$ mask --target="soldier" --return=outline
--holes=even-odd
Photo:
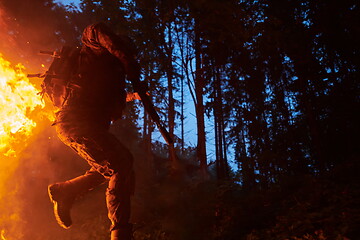
[[[82,36],[82,45],[77,63],[76,73],[64,88],[65,96],[60,98],[59,110],[56,114],[56,120],[54,124],[60,140],[73,149],[90,164],[91,169],[83,175],[69,181],[53,184],[48,187],[49,196],[54,205],[54,213],[59,224],[66,229],[72,225],[70,214],[71,207],[78,196],[107,181],[109,186],[106,191],[106,199],[108,211],[108,216],[111,221],[111,240],[130,240],[132,235],[132,225],[129,221],[130,217],[130,197],[133,193],[134,184],[133,163],[133,157],[129,150],[113,135],[108,132],[110,122],[120,118],[126,102],[125,82],[126,78],[132,82],[135,92],[142,86],[139,80],[140,68],[135,58],[136,52],[129,39],[125,36],[115,35],[104,23],[98,23],[86,27]],[[71,84],[76,87],[69,88]]]

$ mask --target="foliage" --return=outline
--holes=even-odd
[[[357,203],[359,199],[357,164],[359,153],[359,57],[359,2],[354,0],[334,1],[283,0],[261,1],[221,1],[217,0],[165,1],[161,0],[97,1],[82,0],[79,9],[56,4],[51,0],[23,1],[2,1],[1,6],[9,16],[4,22],[11,23],[11,38],[19,42],[19,48],[27,49],[30,41],[34,49],[26,54],[34,55],[44,46],[52,49],[64,44],[78,44],[81,31],[90,22],[103,21],[111,25],[115,31],[130,34],[138,47],[143,79],[149,83],[151,96],[163,120],[168,123],[176,141],[175,148],[179,169],[174,173],[168,147],[153,138],[154,127],[138,103],[130,103],[124,119],[114,125],[112,130],[134,153],[137,160],[138,192],[135,196],[134,212],[137,224],[135,234],[137,239],[318,239],[355,239],[358,235],[359,212]],[[193,128],[186,122],[186,107],[192,101],[196,110],[198,141],[195,147],[189,147],[187,131]],[[214,157],[206,155],[206,141],[214,147]],[[230,160],[237,165],[236,179],[231,177]],[[94,219],[94,225],[103,225],[103,219]],[[205,116],[213,126],[205,126]],[[66,170],[60,175],[65,178]],[[100,237],[105,235],[101,228]]]
[[[301,179],[301,184],[299,179],[281,187],[283,189],[289,189],[284,197],[279,203],[279,208],[273,222],[267,228],[254,230],[246,237],[249,239],[314,239],[320,240],[325,239],[356,239],[359,235],[359,221],[359,210],[355,203],[359,201],[359,181],[358,177],[350,177],[345,175],[354,172],[354,169],[358,169],[359,165],[355,165],[351,164],[337,168],[328,175],[320,178],[308,177]],[[342,181],[346,179],[346,182]]]
[[[144,211],[141,215],[142,220],[135,232],[136,239],[217,239],[236,240],[281,239],[296,240],[355,239],[359,234],[359,221],[360,214],[358,204],[360,195],[359,186],[359,178],[352,175],[360,169],[358,164],[349,163],[338,167],[329,173],[318,177],[307,175],[295,177],[289,177],[280,184],[273,185],[269,190],[245,190],[239,185],[231,181],[220,182],[212,180],[205,182],[198,182],[193,180],[180,182],[170,178],[154,179],[150,185],[148,180],[143,188],[146,192],[140,193]],[[134,209],[140,207],[135,204]]]

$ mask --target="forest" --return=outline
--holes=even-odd
[[[123,118],[113,123],[111,131],[128,146],[135,156],[136,174],[136,191],[133,202],[134,239],[139,240],[347,240],[360,240],[360,149],[359,145],[360,101],[359,91],[360,3],[354,0],[258,0],[254,1],[240,0],[125,0],[121,1],[101,0],[97,1],[81,0],[79,5],[72,4],[66,5],[50,0],[0,0],[0,25],[12,41],[0,40],[0,52],[15,62],[23,62],[29,69],[44,56],[38,56],[39,50],[59,49],[64,45],[78,46],[83,28],[92,23],[104,22],[116,32],[130,36],[138,50],[138,57],[141,67],[141,79],[147,83],[152,101],[175,143],[167,146],[140,101],[129,102]],[[69,230],[58,229],[52,215],[51,207],[45,192],[50,180],[65,179],[87,170],[87,164],[59,142],[50,124],[25,150],[13,184],[31,183],[36,191],[22,186],[16,195],[25,201],[18,206],[20,213],[19,225],[8,227],[10,239],[106,239],[109,225],[103,198],[104,189],[94,190],[93,196],[80,202],[73,214],[78,223]],[[37,151],[40,145],[44,153],[41,161],[32,158],[32,152]],[[0,217],[0,231],[5,225],[9,214]],[[30,167],[42,165],[35,171]]]

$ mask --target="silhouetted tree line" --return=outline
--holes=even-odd
[[[114,123],[111,130],[134,152],[138,184],[134,202],[135,223],[142,222],[136,229],[135,239],[180,239],[254,239],[354,239],[358,238],[359,164],[359,124],[360,120],[359,71],[360,14],[358,0],[320,0],[316,1],[296,0],[243,1],[239,0],[126,0],[122,1],[104,0],[95,1],[81,0],[79,6],[57,4],[52,0],[2,0],[0,4],[0,26],[8,25],[10,44],[0,41],[0,50],[9,53],[20,52],[22,60],[36,59],[38,50],[51,50],[66,45],[80,44],[81,30],[89,23],[103,21],[117,32],[128,34],[134,40],[139,52],[138,57],[142,67],[142,79],[148,83],[150,96],[175,141],[175,146],[167,147],[159,138],[156,128],[139,102],[131,102],[122,120]],[[55,232],[55,226],[44,232],[43,236],[67,234],[73,239],[95,238],[102,239],[107,235],[106,220],[98,217],[82,223],[91,225],[92,232],[78,228],[66,233]],[[195,107],[197,146],[190,146],[188,133],[194,126],[189,125],[189,103]],[[50,165],[63,166],[67,160],[51,149]],[[45,202],[46,195],[34,196],[34,202]],[[78,169],[59,169],[55,170],[70,174]],[[29,237],[37,235],[29,230]],[[32,214],[23,218],[34,219]],[[92,205],[98,206],[98,198]],[[46,188],[46,180],[41,189]]]
[[[116,31],[128,34],[134,39],[139,51],[139,56],[143,69],[142,77],[149,85],[149,90],[153,99],[176,142],[175,147],[170,147],[168,155],[172,168],[181,168],[181,158],[187,154],[187,144],[186,133],[191,127],[186,124],[186,102],[193,102],[195,109],[197,136],[196,159],[192,164],[198,166],[201,179],[209,178],[209,165],[215,168],[217,179],[235,178],[246,188],[260,187],[267,188],[270,184],[278,182],[283,175],[319,174],[328,171],[338,164],[354,159],[359,153],[359,60],[359,3],[353,0],[333,1],[278,0],[274,1],[197,0],[185,1],[138,0],[128,1],[94,1],[82,0],[79,6],[55,4],[53,0],[22,1],[14,0],[1,3],[10,17],[7,21],[16,21],[14,27],[24,31],[13,32],[19,40],[27,38],[23,35],[32,35],[34,48],[60,46],[64,44],[78,44],[82,29],[91,22],[102,21],[107,23]],[[142,143],[150,160],[153,153],[153,134],[156,129],[141,108],[133,108],[124,121],[135,126],[142,137]],[[206,141],[215,146],[215,159],[209,159]],[[234,176],[229,162],[235,162],[239,169]],[[213,126],[206,126],[206,118]],[[209,138],[206,132],[215,137]]]

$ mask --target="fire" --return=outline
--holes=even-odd
[[[5,236],[4,238],[4,232],[6,231],[2,230],[1,231],[1,240],[6,240]]]
[[[35,109],[43,108],[44,104],[40,96],[37,95],[38,90],[31,84],[23,71],[25,69],[20,63],[13,68],[10,63],[3,58],[0,53],[0,152],[6,156],[15,156],[16,152],[16,146],[23,146],[27,138],[31,136],[32,131],[36,125],[36,122],[30,117]]]
[[[30,142],[30,138],[34,135],[34,131],[37,124],[41,120],[47,117],[43,112],[45,104],[37,93],[39,92],[26,76],[24,72],[24,67],[20,64],[13,66],[0,54],[0,154],[0,221],[0,240],[5,238],[5,232],[3,228],[9,229],[16,225],[11,223],[18,221],[18,206],[12,197],[16,191],[14,184],[11,190],[7,188],[7,184],[11,178],[19,163],[19,155],[26,147]],[[21,239],[18,237],[13,237],[10,239]]]
[[[18,165],[18,154],[25,149],[28,144],[30,139],[37,124],[34,118],[39,117],[40,110],[44,108],[45,104],[37,93],[39,92],[26,76],[23,65],[19,64],[12,66],[9,61],[5,60],[2,54],[0,52],[0,155],[0,201],[1,201],[6,191],[5,184]],[[47,115],[42,114],[42,118]]]

